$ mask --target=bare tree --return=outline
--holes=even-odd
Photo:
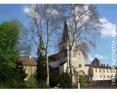
[[[93,66],[91,64],[89,67],[88,73],[89,81],[91,82],[93,79],[94,72],[93,71]]]
[[[72,79],[72,71],[71,56],[71,52],[74,46],[74,43],[82,51],[85,57],[87,57],[87,55],[90,49],[90,45],[95,46],[95,39],[97,35],[98,33],[99,35],[100,25],[99,19],[97,14],[96,9],[93,5],[79,5],[73,4],[75,5],[69,4],[67,5],[32,5],[26,10],[31,18],[32,19],[33,27],[33,31],[32,29],[33,35],[33,39],[38,48],[39,44],[40,39],[43,43],[42,49],[43,48],[45,50],[47,67],[47,85],[49,85],[49,76],[48,59],[48,52],[50,44],[54,43],[52,42],[51,41],[51,37],[56,36],[54,32],[54,31],[56,32],[56,30],[61,28],[65,20],[68,26],[69,32],[68,42],[69,46],[69,63],[71,79]]]
[[[39,46],[39,45],[41,41],[42,45],[41,49],[44,50],[45,54],[45,59],[47,67],[47,85],[49,85],[49,64],[48,55],[49,49],[52,45],[52,42],[57,42],[57,31],[59,28],[61,24],[60,25],[60,20],[57,19],[59,19],[58,15],[58,11],[52,7],[54,6],[52,5],[30,5],[26,10],[26,11],[32,20],[32,26],[33,24],[32,33],[32,38],[34,42],[38,49],[38,51],[40,47]],[[54,47],[54,44],[53,45]]]
[[[71,52],[74,46],[74,44],[82,51],[86,59],[88,54],[88,53],[90,50],[90,46],[95,46],[95,38],[99,35],[100,29],[100,24],[97,12],[96,11],[96,7],[93,5],[62,5],[57,7],[60,7],[58,8],[61,13],[62,18],[67,21],[67,24],[69,28],[68,27],[69,31],[69,35],[68,40],[69,38],[68,42],[69,46],[69,63],[71,79],[72,79],[72,71],[71,56]]]

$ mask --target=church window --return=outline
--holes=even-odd
[[[105,79],[105,74],[104,77]]]
[[[107,71],[108,73],[108,68]]]
[[[112,69],[110,69],[111,74],[112,73]]]
[[[99,71],[100,73],[101,71],[101,67]]]
[[[101,79],[101,74],[100,77]]]
[[[81,66],[83,65],[79,64],[79,68],[83,67]]]
[[[97,68],[95,68],[95,72],[97,72]]]

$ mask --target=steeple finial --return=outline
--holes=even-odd
[[[64,26],[63,33],[62,42],[67,42],[68,38],[69,38],[68,31],[67,19],[65,15],[64,20]]]

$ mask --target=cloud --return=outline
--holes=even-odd
[[[93,56],[101,60],[107,60],[108,58],[98,54],[96,54]]]
[[[88,61],[90,61],[90,62],[94,60],[94,56],[93,58],[92,55],[88,55]]]
[[[47,9],[47,13],[49,13],[51,15],[55,15],[59,14],[57,10],[52,8],[48,8],[50,9]]]
[[[97,54],[93,55],[89,54],[88,59],[89,62],[91,62],[96,58],[97,58],[102,61],[104,60],[108,60],[108,58],[104,56]]]
[[[117,36],[117,32],[115,32],[116,30],[116,25],[110,22],[105,18],[100,18],[100,22],[102,23],[102,28],[101,33],[102,37],[112,37],[113,35]]]
[[[38,21],[38,23],[40,19],[40,15],[34,10],[34,6],[29,6],[31,7],[24,7],[24,13],[25,13],[30,17],[33,19],[39,20]]]

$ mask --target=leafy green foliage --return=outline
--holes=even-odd
[[[36,80],[36,76],[37,75],[34,74],[30,75],[30,76],[27,82],[27,88],[38,88],[37,81]]]
[[[17,42],[19,30],[19,27],[13,23],[11,22],[5,22],[1,24],[0,27],[0,56],[1,54],[0,60],[0,64],[6,64],[12,66],[16,66],[12,64],[16,63],[15,62],[18,55],[17,46]]]
[[[27,75],[25,72],[25,71],[21,62],[17,62],[16,65],[16,69],[15,69],[17,73],[14,75],[16,75],[16,79],[21,82],[24,83],[26,82],[24,81]]]
[[[80,75],[79,78],[79,80],[81,87],[85,85],[88,81],[86,76]]]
[[[57,85],[59,81],[59,68],[51,68],[51,66],[49,72],[50,70],[50,87],[53,87],[57,86]]]
[[[25,76],[24,73],[25,75],[23,68],[24,67],[18,64],[16,65],[18,54],[19,54],[17,46],[18,42],[18,37],[20,29],[19,28],[21,27],[12,21],[7,21],[9,22],[5,22],[1,24],[0,25],[0,87],[3,88],[22,88],[26,87],[24,81]]]
[[[64,73],[60,75],[59,80],[59,84],[61,88],[71,88],[72,86],[70,75],[68,73]]]
[[[37,54],[38,55],[37,64],[36,75],[36,79],[38,83],[39,87],[41,84],[43,87],[43,82],[45,82],[47,77],[46,68],[46,62],[45,64],[44,59],[45,57],[44,52],[42,48],[43,45],[41,41],[40,41]]]

